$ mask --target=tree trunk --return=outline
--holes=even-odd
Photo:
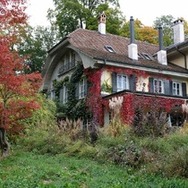
[[[4,157],[8,156],[9,152],[9,144],[6,139],[6,132],[4,128],[0,128],[0,145],[2,156]]]

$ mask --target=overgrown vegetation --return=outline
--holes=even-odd
[[[81,120],[74,121],[67,119],[59,124],[54,119],[56,110],[54,102],[41,98],[42,107],[40,111],[35,112],[33,117],[24,122],[29,125],[23,133],[22,137],[18,139],[14,139],[12,150],[10,156],[1,160],[0,169],[1,167],[0,178],[0,187],[62,187],[124,187],[131,187],[135,188],[142,187],[177,187],[186,188],[188,185],[187,176],[188,178],[188,124],[187,124],[173,132],[169,132],[161,136],[145,135],[141,136],[136,133],[132,127],[122,124],[117,114],[109,126],[101,128],[96,128],[97,139],[92,143],[91,128],[81,129]]]
[[[26,135],[19,140],[19,146],[25,150],[37,154],[47,154],[51,156],[54,156],[58,154],[63,154],[66,156],[73,156],[85,159],[85,158],[94,160],[100,162],[105,162],[112,163],[127,169],[137,170],[139,172],[149,173],[165,177],[171,177],[188,178],[188,159],[187,155],[188,151],[188,130],[187,125],[173,133],[166,134],[164,137],[137,137],[129,126],[125,126],[117,137],[111,134],[111,126],[97,130],[98,138],[94,145],[91,142],[90,131],[82,131],[76,127],[70,126],[67,130],[60,128],[54,124],[54,125],[47,126],[44,124],[39,127],[36,127],[27,131]],[[120,125],[113,125],[113,131],[117,127],[118,131]]]
[[[90,187],[94,188],[103,187],[118,187],[122,188],[131,187],[136,188],[149,187],[177,187],[185,188],[188,186],[187,175],[187,153],[188,131],[186,127],[170,135],[160,138],[151,139],[150,137],[141,138],[131,134],[129,128],[125,129],[118,137],[111,136],[104,130],[100,130],[99,138],[94,148],[88,139],[77,138],[74,142],[68,133],[61,130],[54,125],[49,126],[44,125],[28,130],[24,137],[20,139],[10,156],[2,160],[0,166],[0,187],[8,188],[36,187]]]

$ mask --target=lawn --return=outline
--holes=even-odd
[[[122,167],[117,166],[108,162],[98,162],[91,159],[84,158],[80,158],[73,156],[66,156],[65,154],[49,155],[45,154],[43,155],[37,154],[33,152],[28,152],[20,150],[14,150],[10,156],[4,159],[0,160],[0,188],[188,188],[188,180],[184,179],[172,178],[165,178],[159,175],[146,174],[143,172],[134,170],[130,168]]]

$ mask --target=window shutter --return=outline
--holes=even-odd
[[[117,73],[112,73],[112,93],[118,92],[117,91]]]
[[[182,83],[182,94],[183,96],[187,96],[186,91],[186,83]]]
[[[154,92],[153,82],[153,78],[151,76],[149,79],[149,92],[152,92],[150,93]]]
[[[136,76],[134,75],[130,75],[129,78],[129,89],[132,91],[136,91]]]
[[[171,91],[170,93],[170,85],[169,80],[164,80],[164,94],[169,95],[170,95]]]
[[[172,95],[173,95],[173,89],[172,85],[173,87],[173,83],[170,79],[169,84],[169,94]]]

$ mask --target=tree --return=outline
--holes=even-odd
[[[164,44],[162,44],[166,47],[172,44],[173,42],[173,34],[172,27],[173,21],[176,19],[171,15],[164,15],[160,17],[157,17],[155,21],[154,22],[154,28],[158,28],[160,25],[163,29],[163,40]]]
[[[121,20],[121,16],[119,8],[119,4],[118,0],[112,1],[114,0],[99,0],[95,1],[87,0],[54,0],[55,10],[49,10],[48,13],[48,17],[52,24],[57,26],[62,37],[73,31],[77,28],[84,28],[85,24],[87,29],[96,29],[97,27],[97,22],[96,18],[99,16],[97,15],[103,11],[108,12],[109,12],[108,22],[109,26],[107,26],[107,32],[112,32],[115,30],[110,27],[113,24],[114,28],[120,28]],[[114,6],[112,7],[114,8],[110,8],[110,5]],[[114,33],[118,33],[116,29]],[[116,25],[115,23],[114,21],[116,21]]]
[[[179,19],[183,20],[184,24],[185,37],[186,36],[188,35],[188,22],[182,17]]]
[[[53,28],[38,26],[34,27],[28,26],[26,32],[24,39],[24,40],[17,45],[18,50],[20,54],[21,55],[26,57],[25,62],[25,73],[29,73],[36,72],[36,71],[41,72],[44,64],[47,53],[47,49],[48,51],[58,40],[58,35],[55,30],[51,29]]]
[[[141,28],[137,28],[139,29],[137,30],[138,34],[136,35],[138,35],[137,39],[142,41],[146,41],[146,42],[154,44],[158,44],[158,32],[157,30],[153,28],[148,26],[145,26]]]
[[[144,26],[140,20],[136,19],[134,24],[135,34],[135,39],[148,42],[153,44],[157,44],[158,42],[158,36],[157,32],[158,33],[156,29],[152,28],[153,27]],[[126,20],[122,27],[120,33],[120,35],[126,37],[130,37],[130,21],[126,22]]]
[[[130,35],[130,19],[129,21],[125,21],[121,29],[121,31],[120,35],[126,37],[128,37],[129,39]],[[135,34],[135,38],[138,39],[138,29],[143,27],[143,25],[141,21],[137,19],[135,20],[134,21],[134,26]]]
[[[95,21],[97,16],[98,15],[102,12],[104,11],[107,17],[106,29],[107,31],[108,32],[112,34],[119,35],[120,33],[120,29],[123,22],[124,17],[123,17],[122,13],[119,9],[118,7],[113,8],[109,8],[111,7],[107,4],[103,4],[105,5],[99,5],[97,9],[96,8],[96,12]],[[96,30],[98,26],[96,21],[89,23],[88,29],[90,29],[90,26],[94,24],[92,23],[96,23]]]
[[[157,28],[160,26],[162,26],[163,30],[163,37],[164,45],[165,47],[170,45],[173,44],[173,28],[172,30],[173,23],[175,20],[175,18],[171,15],[164,15],[160,17],[157,17],[155,21],[154,22],[154,27]],[[188,33],[188,22],[182,17],[179,19],[183,20],[184,24],[185,35],[187,35]]]
[[[0,144],[3,155],[8,149],[8,145],[7,140],[5,143],[5,135],[6,131],[14,133],[19,133],[23,128],[21,122],[24,119],[30,117],[35,109],[39,108],[39,104],[37,104],[35,95],[39,89],[41,78],[40,74],[36,73],[29,74],[25,75],[23,71],[24,65],[24,57],[20,57],[15,44],[19,43],[20,37],[19,32],[24,27],[26,23],[27,17],[24,12],[25,8],[24,3],[25,5],[25,0],[8,0],[6,1],[1,1],[0,30],[1,31],[0,36],[0,94]]]

